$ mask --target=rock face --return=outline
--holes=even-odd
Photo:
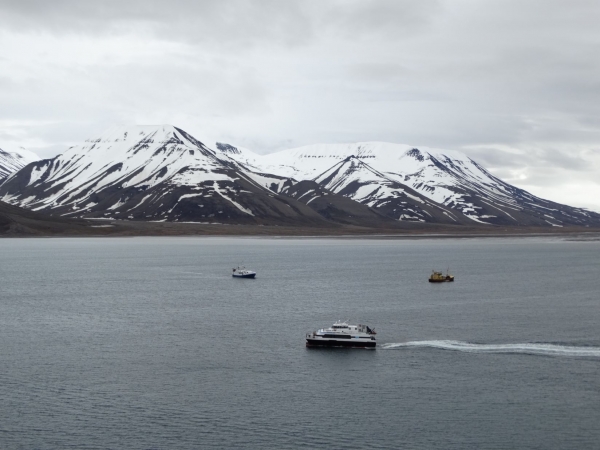
[[[423,148],[419,149],[404,145],[376,142],[349,144],[313,145],[261,156],[245,150],[230,156],[257,171],[262,171],[297,180],[312,180],[333,193],[345,196],[369,207],[382,214],[399,221],[409,221],[466,224],[484,224],[530,226],[600,226],[600,214],[544,200],[497,178],[480,165],[460,152]]]
[[[316,182],[309,180],[288,184],[281,189],[281,193],[296,200],[310,207],[326,219],[338,223],[348,225],[368,226],[373,228],[386,227],[388,228],[393,227],[396,222],[392,219],[382,214],[374,208],[362,204],[342,195],[337,195],[326,189]]]
[[[31,162],[39,160],[40,158],[32,152],[22,149],[15,152],[10,152],[0,149],[0,185],[9,176],[22,168]]]
[[[279,195],[255,181],[250,171],[229,157],[210,149],[184,131],[169,125],[159,126],[141,126],[111,129],[99,137],[70,148],[55,158],[32,163],[13,175],[0,186],[0,199],[8,203],[47,213],[69,217],[104,218],[156,221],[182,221],[230,223],[256,223],[323,224],[323,218],[311,208],[288,197]],[[263,181],[268,178],[255,175]]]

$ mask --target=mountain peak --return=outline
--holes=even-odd
[[[105,141],[109,141],[111,140],[116,142],[120,141],[135,142],[150,136],[159,136],[166,137],[174,134],[177,132],[177,128],[169,124],[161,124],[157,125],[121,125],[113,126],[101,133],[100,138],[86,140],[86,142]]]

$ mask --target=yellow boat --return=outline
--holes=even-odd
[[[454,280],[454,276],[448,273],[444,276],[442,272],[432,271],[432,273],[430,277],[429,278],[429,282],[453,282]]]

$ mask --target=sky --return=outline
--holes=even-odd
[[[83,140],[100,136],[105,129],[122,124],[170,124],[180,127],[211,147],[216,140],[248,148],[262,154],[315,143],[381,141],[462,151],[502,179],[543,198],[600,211],[600,7],[599,1],[509,0],[357,0],[198,0],[194,1],[118,0],[91,1],[67,0],[0,0],[0,148],[9,151],[24,147],[47,159]]]

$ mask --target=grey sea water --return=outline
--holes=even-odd
[[[170,238],[84,238],[76,239],[0,239],[0,449],[105,449],[288,448],[533,449],[600,448],[600,242],[574,242],[557,239],[353,240],[312,239]],[[378,330],[378,350],[308,349],[303,345],[305,332],[328,325],[338,319],[369,324]],[[436,285],[426,282],[431,269],[449,267],[457,282]],[[241,263],[258,272],[257,280],[231,279],[231,268]]]

